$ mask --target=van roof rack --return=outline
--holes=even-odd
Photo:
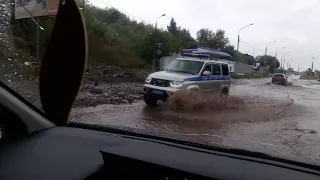
[[[193,57],[203,59],[209,59],[210,55],[206,54],[202,54],[190,53],[182,53],[182,57]]]

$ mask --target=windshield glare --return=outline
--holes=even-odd
[[[166,66],[165,70],[167,71],[178,72],[190,74],[198,74],[200,71],[204,63],[204,62],[199,61],[185,60],[173,60]]]
[[[78,3],[86,28],[88,51],[88,62],[81,87],[72,108],[69,122],[75,122],[135,130],[140,133],[162,134],[170,138],[217,146],[263,153],[273,156],[320,165],[320,38],[319,31],[320,3],[316,0],[312,1],[272,0],[259,1],[255,0],[228,0],[222,1],[204,0],[199,3],[181,0],[135,0],[74,0]],[[42,111],[39,84],[41,64],[51,38],[54,29],[59,2],[71,2],[56,0],[0,0],[0,80]],[[224,62],[220,65],[204,66],[204,70],[211,70],[211,76],[198,76],[204,64],[198,57],[208,57]],[[200,92],[193,95],[185,93],[187,88],[195,88]],[[190,76],[187,81],[180,81],[176,74]],[[207,21],[208,17],[219,17],[217,21]],[[189,56],[184,53],[197,53],[198,56]],[[168,71],[151,76],[153,72]],[[66,36],[65,42],[74,41]],[[60,82],[56,80],[57,87]]]

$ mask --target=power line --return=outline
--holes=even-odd
[[[241,42],[247,45],[252,48],[256,49],[256,48],[252,46],[248,43],[242,40],[240,40]]]
[[[251,45],[245,41],[241,39],[239,40],[243,43],[244,43],[250,47],[256,49],[254,50],[264,51],[264,49],[258,48],[254,46]]]
[[[113,8],[118,10],[120,12],[128,16],[132,17],[136,19],[138,19],[144,22],[146,22],[150,24],[155,24],[155,23],[148,21],[136,16],[120,10],[117,8],[113,6],[108,3],[106,3],[100,0],[94,0],[97,1],[105,5]]]
[[[244,42],[241,38],[240,40],[241,42],[249,46],[250,47],[255,49],[255,52],[257,50],[261,52],[264,52],[266,50],[259,48],[257,48],[251,45],[245,41]],[[268,54],[273,54],[276,52],[270,51],[268,51]]]

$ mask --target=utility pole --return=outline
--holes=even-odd
[[[264,63],[266,67],[267,58],[266,54],[267,56],[267,45],[265,48],[265,58]]]
[[[282,66],[281,66],[283,70],[285,67],[285,58],[289,56],[290,56],[290,54],[286,56],[282,56],[281,60],[282,58],[283,60],[282,64],[281,62]]]
[[[157,46],[158,48],[157,43],[157,36],[156,38],[157,34],[156,36],[157,26],[157,21],[155,27],[154,32],[155,46],[154,60],[153,58],[152,68],[152,72],[155,72],[156,68],[155,65],[156,67],[156,56],[157,52],[156,51],[158,50]]]
[[[239,29],[237,43],[237,62],[239,58],[239,47],[240,37],[240,33],[242,29],[253,25],[253,23],[250,24],[245,26]]]
[[[163,14],[157,18],[156,21],[154,33],[155,43],[155,50],[154,57],[152,65],[152,72],[153,72],[157,69],[156,66],[156,59],[158,47],[157,38],[157,34],[156,36],[157,30],[157,20],[160,18],[165,16],[165,14]],[[161,62],[157,63],[158,64]]]
[[[280,47],[282,48],[278,48],[275,53],[275,58],[273,64],[274,70],[274,74],[276,69],[276,68],[277,54],[279,50],[284,48],[286,47]],[[281,62],[280,64],[280,70],[281,68]]]
[[[265,58],[264,63],[266,67],[267,59],[267,48],[268,44],[277,42],[275,41],[271,41],[273,42],[269,42],[266,44],[265,51]]]
[[[239,62],[239,57],[240,59],[239,52],[239,46],[240,38],[240,34],[241,28],[239,31],[237,42],[237,49],[236,58],[236,62]]]

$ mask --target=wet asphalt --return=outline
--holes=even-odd
[[[84,108],[77,108],[73,109],[72,121],[93,124],[118,126],[137,129],[143,132],[150,133],[160,132],[170,137],[174,138],[227,147],[238,148],[265,153],[275,156],[320,165],[320,82],[307,80],[300,80],[298,76],[291,75],[289,78],[290,85],[279,85],[271,84],[271,79],[234,80],[232,84],[231,95],[241,97],[245,102],[245,107],[238,109],[232,109],[207,112],[174,112],[167,109],[165,104],[160,104],[155,108],[146,107],[142,101],[137,103],[124,105],[101,105],[96,107]]]

